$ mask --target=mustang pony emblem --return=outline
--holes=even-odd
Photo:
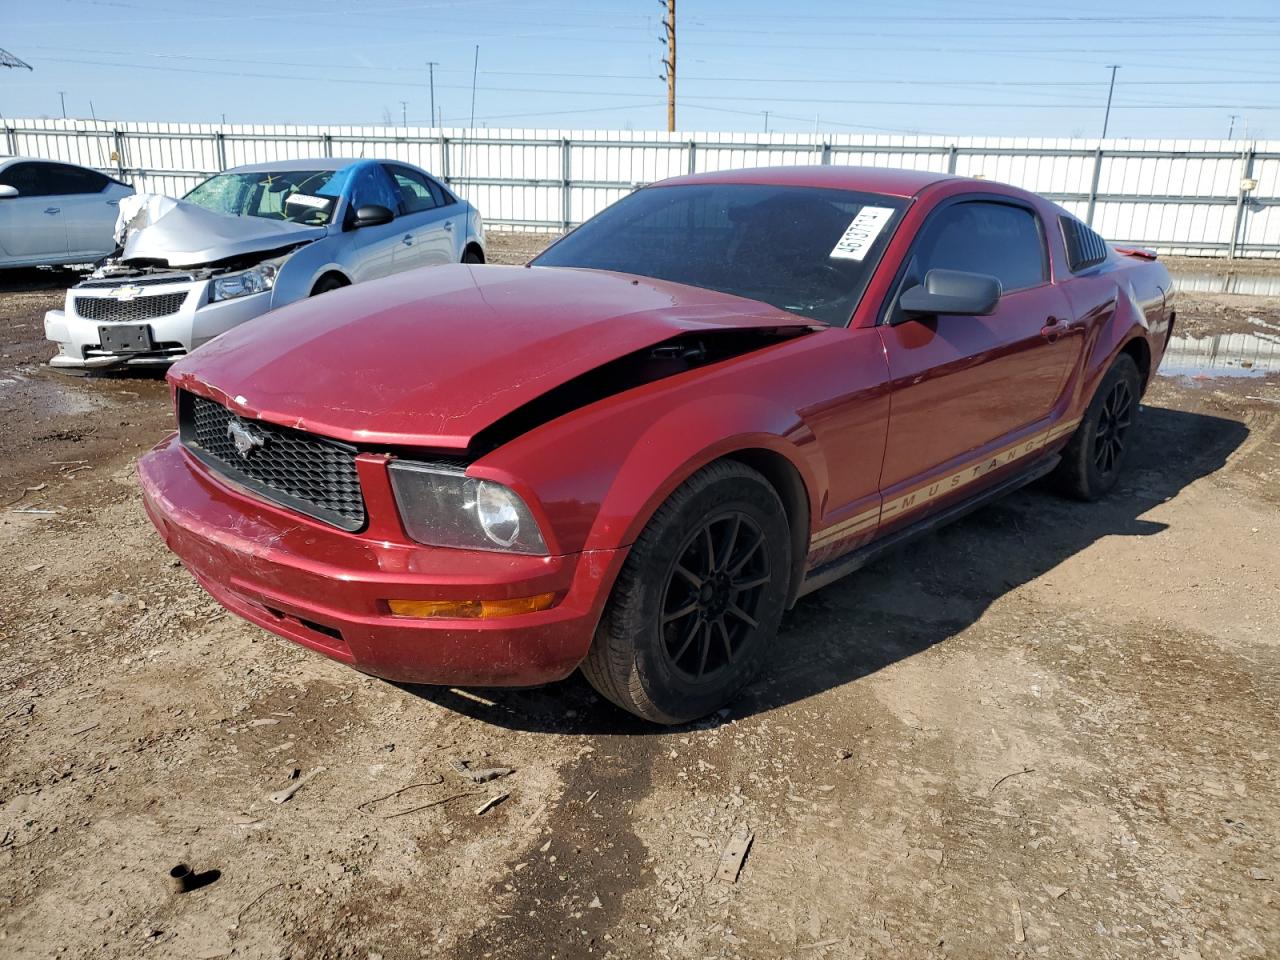
[[[238,454],[243,458],[247,459],[257,450],[264,446],[267,438],[261,433],[240,420],[236,419],[228,422],[226,431]]]

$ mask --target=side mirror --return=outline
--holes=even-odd
[[[1000,280],[990,275],[943,269],[935,269],[927,272],[923,283],[909,288],[901,294],[898,302],[900,322],[917,317],[947,315],[988,315],[993,312],[1002,294]]]
[[[0,199],[9,199],[18,197],[19,193],[18,189],[10,185],[0,185]]]
[[[394,219],[394,213],[386,207],[381,205],[372,204],[359,207],[355,212],[353,227],[357,228],[381,225],[389,223]]]

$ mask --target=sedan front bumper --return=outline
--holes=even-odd
[[[47,311],[44,321],[46,339],[58,344],[59,351],[50,361],[50,367],[88,369],[127,366],[166,366],[219,334],[267,312],[272,308],[272,290],[227,301],[208,302],[208,279],[148,286],[145,290],[146,297],[184,295],[181,306],[172,313],[133,321],[98,320],[80,315],[78,303],[85,300],[111,301],[108,288],[75,287],[68,292],[66,308]],[[114,351],[103,347],[102,328],[121,323],[141,323],[149,327],[152,349],[133,352]]]
[[[138,467],[147,512],[166,542],[206,590],[231,611],[272,632],[370,674],[394,681],[447,685],[524,686],[559,680],[571,672],[587,653],[610,586],[628,551],[623,549],[547,557],[429,547],[385,537],[386,529],[366,534],[347,533],[259,499],[216,478],[182,447],[175,434],[142,457]],[[550,609],[492,619],[421,619],[390,614],[388,600],[512,599],[554,592],[557,601]],[[361,473],[368,502],[393,503],[385,467]]]

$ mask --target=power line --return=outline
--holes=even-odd
[[[714,75],[682,75],[686,82],[706,82],[780,84],[799,84],[938,87],[940,81],[904,78],[847,78],[826,76],[784,77]],[[375,66],[308,63],[304,62],[137,52],[130,57],[145,56],[157,59],[215,63],[309,68],[327,72],[336,69],[354,70],[364,73],[372,71],[402,73],[415,71],[414,67]],[[1108,81],[980,80],[947,81],[947,86],[984,87],[1059,87],[1100,88],[1108,85]],[[621,74],[566,72],[486,70],[486,76],[543,77],[581,79],[648,80],[647,74]],[[1160,86],[1280,85],[1280,80],[1224,80],[1150,79],[1128,81],[1127,87]],[[86,53],[104,55],[118,55],[117,51],[99,49],[38,46],[34,49],[54,49],[67,53]],[[434,91],[434,68],[439,62],[427,62],[430,71],[429,86]],[[106,64],[114,66],[135,66],[135,62]],[[75,62],[61,58],[45,58],[52,61]],[[441,72],[462,72],[458,68]],[[317,81],[330,79],[325,77],[313,77]],[[1178,70],[1187,69],[1183,64]]]

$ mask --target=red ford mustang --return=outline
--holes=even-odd
[[[1046,474],[1073,496],[1095,499],[1114,485],[1133,435],[1139,400],[1173,328],[1169,275],[1148,251],[1114,249],[1060,207],[1011,186],[920,172],[797,166],[672,179],[632,193],[522,267],[454,265],[401,275],[292,305],[217,338],[170,371],[180,429],[139,463],[147,510],[168,544],[216,599],[249,621],[368,673],[399,681],[457,685],[528,685],[559,679],[578,667],[607,699],[654,722],[683,722],[716,710],[752,677],[774,644],[782,613],[800,597],[854,570],[881,551]]]

